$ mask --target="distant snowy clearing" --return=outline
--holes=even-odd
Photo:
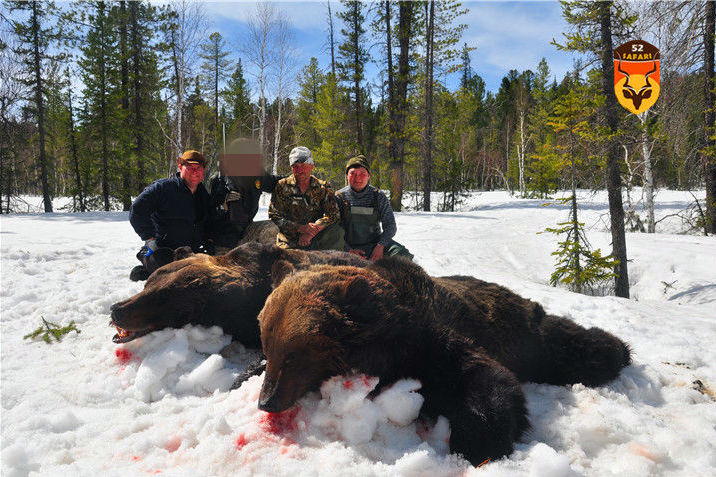
[[[499,191],[472,194],[456,213],[412,212],[397,213],[398,241],[406,245],[430,275],[464,274],[495,282],[542,304],[549,313],[565,316],[587,327],[599,326],[623,339],[632,346],[634,361],[615,382],[601,388],[524,384],[532,426],[509,457],[476,468],[448,451],[449,423],[443,419],[429,423],[418,417],[422,401],[417,380],[402,380],[372,399],[367,397],[378,379],[363,375],[332,378],[292,410],[275,416],[256,409],[262,377],[253,377],[237,390],[229,391],[232,381],[259,352],[232,345],[232,354],[219,353],[231,340],[218,328],[189,327],[158,331],[121,346],[111,342],[115,329],[108,327],[110,305],[137,293],[143,285],[128,280],[140,242],[129,225],[126,212],[0,215],[2,476],[47,475],[118,476],[156,474],[178,476],[264,475],[269,476],[419,476],[466,475],[495,476],[716,476],[716,237],[677,234],[682,225],[675,215],[659,223],[656,234],[627,234],[631,299],[584,296],[548,286],[558,237],[540,232],[566,219],[567,209],[544,200],[523,200]],[[580,214],[592,246],[610,252],[606,193],[581,192]],[[61,343],[48,344],[22,339],[43,323],[41,318],[64,326],[74,321],[82,333],[70,332]],[[694,200],[688,192],[660,191],[655,199],[657,220],[685,209]],[[38,198],[26,198],[27,210],[35,210]],[[265,201],[257,219],[266,219]]]

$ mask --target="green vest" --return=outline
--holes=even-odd
[[[378,207],[378,192],[373,190],[373,202],[371,207],[360,207],[349,204],[341,197],[348,206],[346,212],[346,217],[344,218],[345,238],[346,243],[353,248],[359,247],[370,246],[371,249],[378,241],[382,232],[381,228],[380,215]]]

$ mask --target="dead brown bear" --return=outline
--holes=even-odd
[[[111,324],[119,329],[112,341],[119,343],[127,342],[152,331],[168,327],[178,328],[190,323],[207,326],[219,325],[224,332],[248,347],[260,347],[260,342],[257,316],[272,289],[271,274],[272,267],[288,263],[293,268],[303,269],[316,264],[327,264],[364,266],[368,261],[347,252],[288,250],[272,245],[267,245],[251,242],[237,247],[225,255],[211,256],[204,254],[194,254],[187,248],[177,249],[175,261],[161,267],[148,277],[143,291],[111,306]]]
[[[365,268],[319,266],[284,277],[287,266],[275,274],[276,287],[259,316],[263,351],[267,359],[265,376],[259,399],[259,408],[271,412],[280,412],[292,407],[305,393],[317,389],[322,381],[334,375],[358,372],[379,377],[384,386],[406,376],[421,380],[425,401],[422,411],[429,416],[445,415],[451,422],[450,448],[476,465],[488,458],[497,458],[512,452],[514,443],[528,426],[525,400],[519,381],[561,384],[581,382],[590,386],[599,386],[617,377],[621,369],[630,363],[630,352],[627,345],[609,333],[597,328],[586,329],[569,320],[546,314],[540,305],[517,295],[502,286],[463,276],[431,278],[418,265],[396,258],[385,258]]]

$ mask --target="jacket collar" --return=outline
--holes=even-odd
[[[318,180],[315,176],[311,175],[310,177],[309,184],[309,190],[320,186]],[[297,188],[297,184],[295,176],[291,173],[286,179],[287,184]]]
[[[180,174],[179,172],[175,172],[174,179],[180,188],[182,188],[191,194],[191,192],[186,183],[181,179]],[[200,189],[204,189],[204,185],[203,181],[198,184],[198,185],[195,193],[200,191]]]

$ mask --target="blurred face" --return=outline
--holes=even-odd
[[[184,165],[180,164],[179,163],[178,167],[180,174],[181,179],[185,182],[190,189],[194,189],[203,181],[204,175],[204,166],[197,164],[189,163]]]
[[[368,171],[363,167],[354,167],[348,170],[347,176],[348,182],[352,189],[358,191],[362,191],[367,185],[370,179],[370,175]]]
[[[292,172],[295,177],[297,181],[302,182],[309,179],[315,164],[301,163],[296,163],[291,166]]]

